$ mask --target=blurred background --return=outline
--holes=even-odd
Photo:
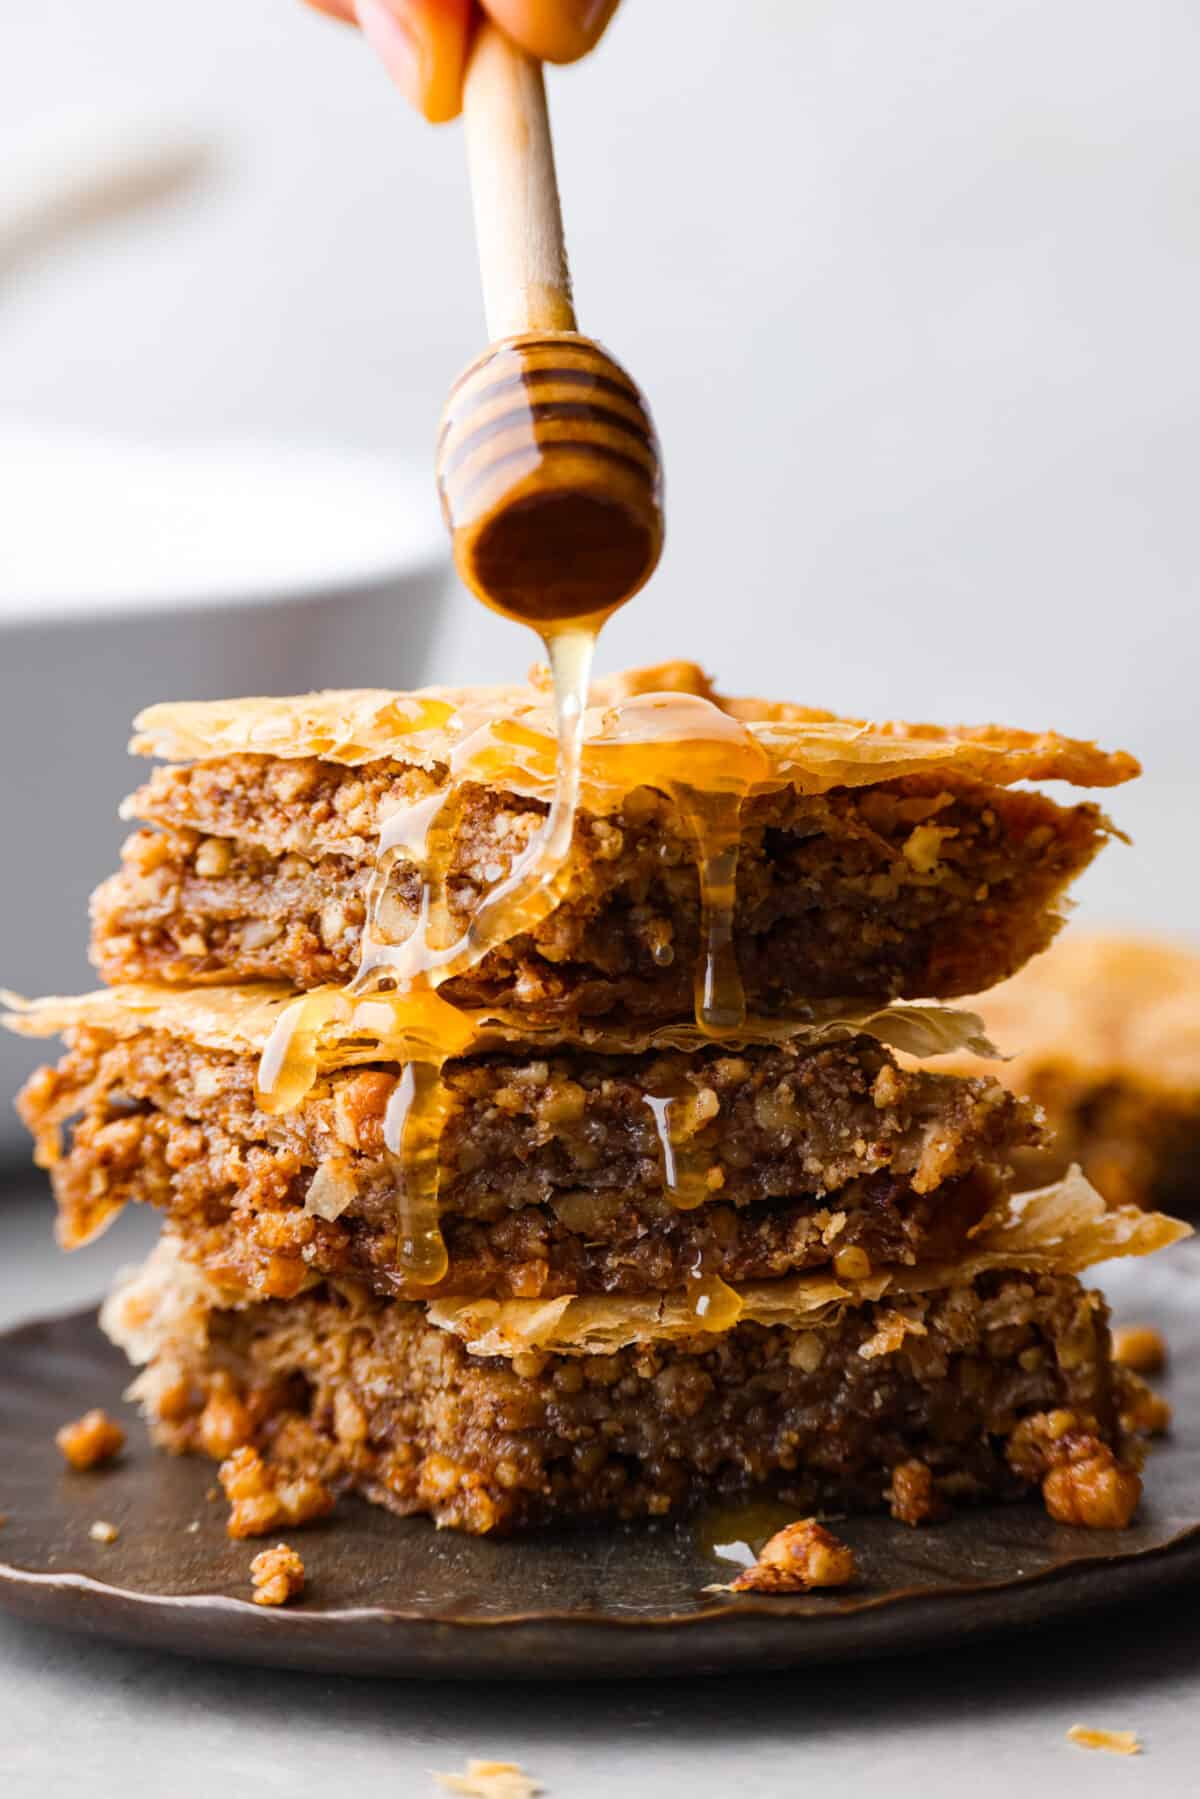
[[[593,59],[551,76],[551,102],[581,325],[611,347],[647,389],[663,439],[669,498],[669,548],[654,585],[605,632],[602,665],[695,655],[731,690],[762,691],[861,713],[1051,725],[1137,751],[1147,779],[1111,800],[1138,853],[1114,846],[1082,884],[1089,919],[1189,930],[1194,922],[1195,714],[1200,268],[1200,13],[1193,0],[744,0],[734,8],[629,0]],[[427,128],[407,112],[357,38],[290,0],[45,0],[8,11],[0,60],[0,627],[6,843],[22,851],[3,900],[4,979],[26,990],[89,981],[83,950],[86,890],[115,863],[128,712],[155,698],[325,684],[509,678],[524,671],[535,647],[443,579],[429,477],[434,426],[450,379],[484,344],[459,130]],[[141,148],[154,168],[103,220],[61,204],[30,225],[29,200]]]

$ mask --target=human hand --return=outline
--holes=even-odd
[[[307,0],[320,11],[360,27],[403,93],[433,123],[455,118],[462,107],[462,86],[471,32],[481,8],[523,48],[538,59],[564,64],[578,59],[595,47],[616,8],[618,0],[482,0],[482,8],[473,0]]]

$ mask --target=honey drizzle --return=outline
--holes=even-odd
[[[277,1113],[298,1105],[318,1075],[320,1040],[330,1024],[402,1037],[409,1055],[384,1117],[384,1143],[398,1185],[397,1260],[407,1280],[430,1287],[444,1278],[448,1263],[439,1222],[440,1141],[452,1106],[441,1075],[447,1061],[470,1052],[477,1032],[469,1016],[440,998],[438,988],[477,965],[495,946],[537,928],[565,892],[582,785],[610,809],[638,787],[658,791],[674,803],[694,842],[700,894],[702,951],[694,979],[696,1026],[716,1039],[741,1028],[746,1010],[733,936],[743,801],[769,770],[766,754],[746,729],[706,699],[680,694],[639,696],[607,712],[585,743],[585,709],[596,633],[594,620],[557,630],[545,640],[553,680],[557,740],[519,719],[468,728],[451,758],[449,786],[400,809],[383,823],[370,887],[359,969],[350,986],[302,995],[281,1014],[261,1057],[258,1085],[263,1108]],[[544,825],[498,885],[484,899],[464,931],[456,927],[449,909],[449,877],[464,789],[473,780],[521,787],[521,776],[543,780],[552,772],[552,799]],[[665,1190],[679,1210],[697,1207],[709,1196],[707,1156],[674,1127],[687,1088],[649,1097],[662,1152]],[[686,1281],[687,1297],[699,1329],[722,1331],[736,1321],[742,1303],[723,1279],[697,1265]],[[392,877],[402,859],[423,872],[417,917],[399,942],[386,929]],[[423,729],[420,709],[404,717],[404,731]]]
[[[440,1142],[451,1107],[441,1075],[447,1061],[471,1048],[475,1031],[466,1016],[439,998],[436,987],[476,964],[497,944],[536,926],[558,903],[558,878],[568,864],[578,806],[584,719],[596,631],[564,628],[545,640],[554,682],[558,751],[554,765],[554,794],[544,827],[461,933],[454,937],[448,902],[448,881],[463,787],[479,751],[478,733],[469,736],[455,757],[450,787],[400,809],[383,823],[369,890],[359,969],[346,990],[326,990],[302,996],[282,1013],[265,1047],[258,1071],[259,1097],[266,1110],[285,1112],[301,1102],[317,1077],[320,1035],[331,1022],[342,1021],[369,1028],[371,1004],[383,1006],[388,1026],[417,1039],[385,1112],[383,1136],[397,1185],[397,1263],[412,1283],[432,1287],[444,1278],[449,1261],[439,1223]],[[393,872],[402,857],[422,870],[421,897],[414,925],[400,942],[390,941],[382,925]]]
[[[700,1257],[686,1278],[685,1287],[687,1305],[698,1330],[705,1332],[721,1333],[731,1329],[737,1322],[743,1310],[743,1301],[734,1289],[727,1284],[719,1274],[705,1269]]]
[[[398,1199],[396,1260],[407,1278],[418,1285],[434,1285],[445,1277],[449,1260],[439,1221],[440,1143],[450,1109],[450,1096],[441,1076],[442,1062],[413,1060],[406,1064],[385,1110],[384,1140],[397,1182]]]
[[[668,1086],[660,1080],[657,1092],[647,1092],[644,1097],[655,1123],[660,1152],[664,1191],[671,1205],[681,1211],[695,1209],[712,1196],[707,1179],[711,1164],[706,1151],[697,1144],[695,1134],[680,1130],[680,1114],[687,1101],[695,1096],[684,1081]]]
[[[773,1497],[752,1497],[740,1503],[714,1506],[702,1512],[693,1526],[697,1545],[702,1553],[721,1562],[747,1567],[753,1564],[770,1538],[787,1525],[796,1521],[797,1508]]]
[[[733,1033],[745,1025],[746,999],[737,958],[734,931],[741,835],[742,792],[704,794],[692,789],[680,791],[680,804],[691,825],[697,856],[697,870],[700,890],[702,959],[695,965],[694,1010],[698,1028],[716,1039]]]

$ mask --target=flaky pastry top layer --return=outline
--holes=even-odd
[[[626,672],[594,683],[587,717],[584,780],[589,804],[603,805],[606,787],[621,785],[613,775],[611,749],[638,732],[652,707],[665,695],[691,705],[680,712],[681,733],[734,725],[749,748],[762,753],[749,791],[786,787],[814,795],[836,786],[860,786],[916,774],[943,774],[1005,786],[1021,781],[1063,780],[1079,787],[1110,787],[1141,772],[1134,757],[1049,732],[1039,734],[996,726],[959,727],[859,720],[783,702],[721,696],[696,664],[676,662]],[[535,670],[530,685],[424,689],[407,695],[377,690],[327,691],[292,697],[158,704],[136,719],[132,751],[173,761],[207,761],[247,753],[289,759],[316,757],[349,767],[384,758],[433,771],[449,768],[463,747],[500,728],[506,745],[518,744],[511,757],[495,759],[498,781],[512,791],[542,797],[553,778],[553,757],[539,753],[536,739],[552,749],[554,727],[550,688],[543,671]]]

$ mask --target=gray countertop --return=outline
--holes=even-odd
[[[325,1678],[198,1663],[88,1641],[0,1617],[0,1788],[6,1799],[116,1798],[130,1790],[211,1799],[217,1777],[232,1777],[239,1793],[302,1795],[344,1790],[346,1781],[409,1799],[438,1793],[430,1770],[460,1770],[471,1756],[517,1761],[543,1784],[549,1799],[608,1799],[615,1792],[695,1799],[767,1799],[829,1787],[840,1796],[886,1790],[892,1799],[1029,1794],[1193,1793],[1200,1696],[1200,1610],[1193,1587],[1167,1602],[952,1652],[760,1678],[663,1683],[468,1686]],[[127,1216],[93,1249],[65,1259],[51,1245],[49,1203],[41,1183],[21,1177],[0,1188],[0,1325],[94,1298],[117,1265],[138,1257],[151,1237],[152,1220]],[[1074,1748],[1064,1734],[1076,1722],[1137,1731],[1145,1751],[1136,1761]]]

